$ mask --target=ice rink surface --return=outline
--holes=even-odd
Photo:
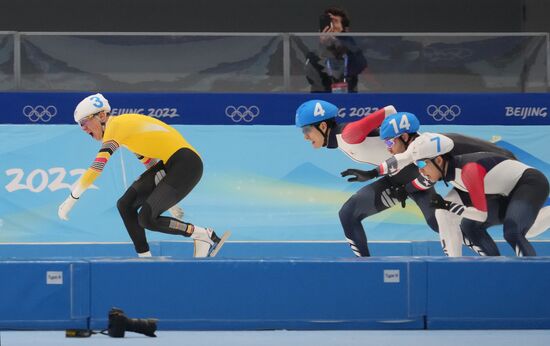
[[[397,331],[292,331],[278,330],[271,331],[157,331],[157,338],[152,338],[133,333],[127,333],[125,338],[117,339],[98,334],[87,338],[66,338],[63,331],[4,331],[0,333],[1,341],[0,346],[18,346],[39,345],[44,346],[89,345],[99,346],[116,345],[130,345],[137,346],[160,345],[225,346],[229,345],[248,346],[302,346],[306,345],[325,346],[417,346],[468,346],[472,345],[487,346],[550,346],[550,330],[489,330]]]

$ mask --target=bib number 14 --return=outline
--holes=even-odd
[[[392,126],[394,130],[395,133],[397,134],[401,133],[402,130],[408,131],[411,126],[411,125],[407,116],[403,115],[400,120],[398,125],[396,120],[392,118],[389,122]]]

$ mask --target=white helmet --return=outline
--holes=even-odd
[[[411,145],[412,149],[412,157],[415,162],[420,160],[431,159],[449,152],[454,148],[454,142],[450,138],[440,134],[432,133],[422,133],[415,139]]]
[[[78,124],[82,119],[94,114],[101,112],[101,111],[110,112],[111,110],[109,103],[102,94],[98,93],[93,95],[92,95],[85,98],[79,103],[75,109],[74,114],[74,119]]]

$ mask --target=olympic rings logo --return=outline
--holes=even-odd
[[[22,114],[28,118],[32,122],[38,122],[39,120],[43,122],[49,122],[53,117],[57,115],[58,111],[56,107],[51,105],[45,106],[39,105],[35,106],[27,105],[22,109]]]
[[[237,123],[242,121],[249,122],[253,121],[256,117],[260,115],[260,111],[258,107],[254,105],[249,107],[248,107],[242,105],[237,107],[231,106],[226,107],[225,112],[226,116],[232,119],[232,121]]]
[[[461,108],[457,105],[429,105],[426,110],[428,115],[429,115],[436,121],[441,121],[444,119],[449,122],[452,121],[461,114]]]

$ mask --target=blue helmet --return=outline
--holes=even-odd
[[[302,127],[313,124],[318,123],[330,119],[335,118],[338,114],[338,108],[331,103],[321,100],[311,100],[306,102],[299,106],[296,112],[296,116],[295,121],[297,127]]]
[[[419,121],[415,115],[411,113],[405,112],[398,112],[385,118],[380,128],[380,137],[383,139],[389,139],[397,137],[405,133],[414,133],[418,132],[420,126]]]

